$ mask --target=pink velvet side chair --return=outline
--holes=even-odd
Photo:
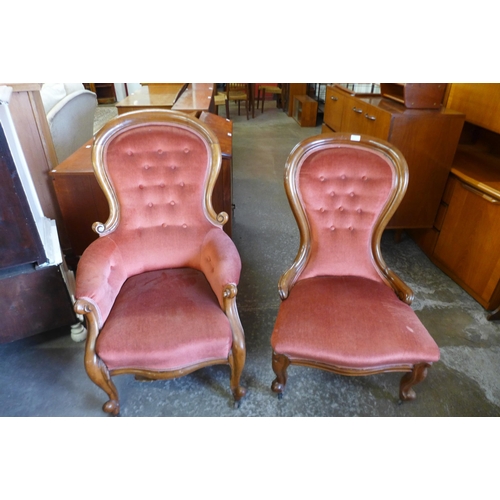
[[[404,196],[408,182],[408,167],[402,154],[387,142],[367,136],[340,134],[324,134],[307,139],[296,146],[287,160],[285,171],[285,189],[300,232],[300,246],[295,260],[278,282],[281,302],[271,339],[273,369],[276,375],[271,388],[281,399],[286,383],[289,364],[323,369],[337,374],[352,376],[368,375],[386,372],[405,372],[400,382],[399,401],[415,399],[413,386],[425,378],[429,367],[440,358],[439,348],[410,306],[414,293],[385,263],[381,253],[380,242],[383,231]]]
[[[230,368],[230,387],[237,407],[246,390],[239,385],[246,354],[244,334],[237,310],[236,298],[242,263],[235,245],[221,228],[229,217],[223,212],[217,215],[212,207],[211,196],[221,165],[221,151],[217,138],[210,129],[198,120],[185,114],[168,110],[130,112],[120,116],[105,126],[95,137],[92,156],[96,176],[109,202],[110,214],[106,223],[96,222],[93,227],[100,237],[85,250],[77,267],[75,312],[85,315],[89,331],[85,351],[85,367],[90,379],[109,396],[103,407],[105,412],[118,416],[120,410],[119,395],[111,376],[132,373],[140,380],[169,379],[182,376],[204,367],[217,364],[227,364]]]

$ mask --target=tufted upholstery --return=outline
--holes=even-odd
[[[234,301],[241,268],[239,255],[231,239],[222,231],[222,226],[211,205],[211,192],[220,168],[221,156],[219,144],[212,132],[196,119],[175,111],[140,111],[120,116],[102,129],[96,137],[93,152],[96,175],[110,203],[110,216],[107,222],[93,225],[101,236],[85,250],[79,262],[76,283],[76,295],[81,307],[91,310],[98,330],[95,353],[110,371],[149,370],[164,372],[172,372],[203,364],[223,363],[232,364],[235,357],[234,349],[239,349],[239,364],[233,372],[235,384],[244,363],[244,339]],[[242,396],[241,387],[232,385],[236,400]]]
[[[382,280],[374,267],[370,244],[373,230],[377,217],[390,195],[395,174],[393,165],[378,152],[372,152],[365,148],[348,145],[341,147],[335,144],[305,157],[297,169],[297,183],[301,200],[307,213],[311,231],[311,254],[307,265],[300,279],[328,274],[337,275],[352,274],[378,280]]]
[[[402,199],[408,182],[408,170],[402,154],[386,142],[368,137],[327,134],[303,141],[292,152],[286,164],[285,185],[289,200],[300,230],[301,244],[295,261],[282,277],[279,286],[282,300],[271,339],[273,351],[273,368],[277,376],[271,388],[281,395],[286,383],[288,364],[296,364],[320,368],[347,375],[361,375],[390,371],[411,372],[403,377],[400,388],[400,399],[414,398],[411,386],[423,379],[428,367],[439,359],[439,348],[409,305],[412,298],[411,290],[387,267],[380,253],[380,240],[383,230]]]

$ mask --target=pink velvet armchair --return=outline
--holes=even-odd
[[[281,398],[286,384],[288,367],[293,364],[317,368],[348,376],[368,375],[385,372],[406,372],[400,381],[399,401],[415,399],[413,386],[424,379],[431,364],[439,360],[439,348],[411,308],[414,293],[387,266],[381,254],[380,242],[383,231],[404,196],[408,181],[408,168],[405,160],[398,150],[382,140],[357,135],[325,134],[310,138],[298,144],[289,156],[285,171],[285,189],[300,232],[300,247],[294,262],[279,280],[279,292],[282,299],[271,339],[273,369],[276,375],[271,388]]]
[[[111,376],[128,373],[135,374],[138,379],[168,379],[182,376],[209,365],[226,364],[230,366],[230,384],[236,407],[246,391],[239,383],[246,356],[244,335],[236,305],[237,286],[241,269],[241,261],[235,245],[222,229],[228,214],[216,214],[211,204],[211,194],[221,166],[221,150],[216,136],[201,122],[182,113],[164,110],[134,112],[122,115],[105,126],[95,137],[92,156],[96,176],[109,202],[110,214],[106,223],[95,222],[94,230],[101,236],[85,250],[77,267],[75,312],[86,315],[89,331],[85,351],[85,367],[90,379],[108,395],[109,399],[102,408],[106,412],[116,416],[120,410],[119,396]]]

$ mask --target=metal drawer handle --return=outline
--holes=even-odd
[[[363,112],[362,109],[361,109],[354,107],[353,106],[353,111],[356,113],[361,114]]]
[[[477,189],[476,189],[469,185],[462,182],[461,184],[463,188],[481,197],[487,201],[491,203],[496,204],[500,203],[500,201],[492,197]]]
[[[366,113],[365,116],[368,120],[375,121],[376,119],[376,117],[372,115],[368,115],[368,113]]]
[[[338,97],[333,96],[329,97],[332,99],[330,100],[337,101],[338,101]]]

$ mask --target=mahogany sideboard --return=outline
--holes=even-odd
[[[59,204],[70,241],[70,248],[62,248],[70,267],[75,267],[78,259],[88,245],[99,237],[92,229],[92,224],[97,221],[106,221],[109,215],[109,209],[107,201],[95,177],[91,159],[92,139],[52,170],[51,174]],[[231,120],[204,112],[198,118],[208,125],[216,134],[220,142],[222,153],[222,166],[212,197],[214,208],[217,213],[223,211],[227,213],[229,218],[223,229],[230,237],[232,233],[233,206],[232,199],[232,142],[233,124]]]
[[[409,185],[404,199],[389,223],[388,228],[398,229],[419,228],[431,228],[434,222],[446,184],[465,119],[464,113],[441,107],[441,109],[411,109],[393,100],[377,95],[357,95],[338,85],[328,85],[326,91],[323,132],[344,132],[356,134],[364,134],[383,139],[391,143],[401,151],[407,161],[409,169]]]

